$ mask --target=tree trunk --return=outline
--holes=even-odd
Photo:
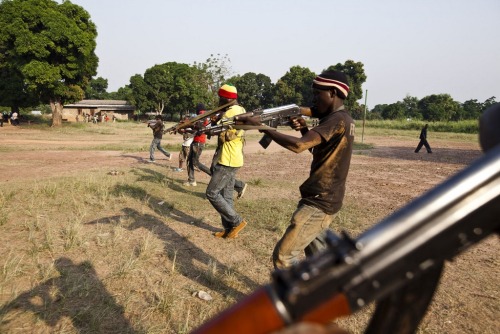
[[[50,105],[52,112],[52,127],[58,127],[62,126],[62,112],[63,106],[60,100],[61,99],[51,99],[50,101]]]

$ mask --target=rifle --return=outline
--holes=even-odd
[[[310,116],[310,112],[307,112],[305,108],[301,108],[295,104],[291,104],[287,105],[265,109],[257,109],[253,111],[238,115],[228,119],[222,119],[219,124],[206,127],[200,131],[212,135],[216,135],[231,128],[235,129],[248,130],[254,129],[261,130],[276,130],[277,126],[289,125],[291,119],[303,116]],[[254,117],[258,116],[262,125],[258,126],[248,125],[244,124],[245,118]],[[271,138],[266,135],[258,142],[264,148],[268,147],[272,140]]]
[[[146,123],[147,127],[149,127],[157,122],[156,121],[154,118],[153,120],[149,120],[142,123]]]
[[[233,100],[229,102],[210,111],[208,111],[200,115],[191,118],[186,121],[182,121],[171,127],[163,131],[165,132],[162,133],[176,133],[180,130],[191,126],[197,122],[201,120],[205,119],[214,115],[226,108],[235,104],[236,104],[236,100]]]
[[[481,144],[486,154],[446,181],[392,214],[354,240],[344,231],[340,237],[332,233],[328,233],[326,250],[311,257],[286,270],[276,270],[272,275],[272,281],[197,329],[193,333],[233,333],[236,327],[238,333],[269,333],[294,323],[305,321],[326,324],[339,317],[352,314],[372,302],[376,302],[376,309],[365,333],[414,333],[426,311],[438,284],[445,261],[449,261],[471,246],[492,234],[500,232],[500,138],[497,130],[500,125],[500,103],[483,112],[481,129]]]

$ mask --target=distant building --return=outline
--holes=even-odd
[[[78,121],[83,122],[86,115],[90,115],[91,118],[96,114],[100,120],[106,114],[111,122],[114,116],[117,120],[132,120],[136,108],[124,100],[82,100],[76,103],[64,105],[63,110],[63,121],[72,122],[76,122],[78,117]]]

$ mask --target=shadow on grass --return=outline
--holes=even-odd
[[[0,323],[3,327],[17,317],[15,313],[9,314],[18,310],[32,312],[49,326],[56,327],[59,321],[66,317],[70,319],[73,325],[79,333],[137,333],[125,317],[123,307],[118,305],[99,279],[92,265],[86,261],[76,265],[69,258],[61,257],[54,262],[55,266],[60,275],[56,278],[52,278],[28,291],[21,294],[14,300],[0,308]]]
[[[112,216],[87,223],[88,224],[108,223],[109,224],[119,224],[121,220],[133,221],[123,227],[132,231],[138,229],[143,228],[154,234],[165,243],[165,252],[169,259],[175,264],[176,270],[184,276],[212,290],[217,291],[223,295],[227,295],[239,299],[246,295],[245,294],[224,283],[222,280],[212,277],[206,269],[199,268],[195,263],[212,264],[216,267],[218,272],[224,273],[233,271],[215,258],[207,254],[196,245],[167,225],[163,221],[152,215],[148,214],[142,214],[136,210],[131,208],[123,208],[123,215]],[[188,223],[196,220],[192,217],[175,210],[167,214],[173,218],[177,217],[180,222]],[[236,276],[246,286],[253,289],[259,286],[259,285],[241,273],[235,272]],[[197,222],[198,227],[213,231],[217,230],[208,224]]]
[[[154,183],[163,182],[170,189],[177,192],[186,193],[199,198],[205,199],[205,192],[194,191],[195,187],[187,188],[185,187],[172,177],[151,169],[145,168],[137,168],[134,172],[138,178],[137,181],[149,182]]]

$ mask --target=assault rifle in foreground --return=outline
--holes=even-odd
[[[265,109],[258,109],[253,111],[238,115],[232,118],[220,120],[219,124],[207,127],[201,131],[211,135],[216,135],[231,128],[236,129],[249,130],[253,129],[262,130],[276,130],[277,126],[289,125],[291,119],[303,116],[310,116],[309,109],[307,108],[301,108],[295,104],[290,104],[288,105]],[[243,119],[249,117],[254,117],[258,116],[260,121],[263,125],[259,126],[245,125],[243,121],[239,121],[238,119]],[[263,148],[267,148],[272,140],[267,136],[265,135],[259,142]]]
[[[190,127],[196,123],[197,122],[213,116],[220,112],[224,109],[236,103],[236,100],[233,100],[233,101],[218,107],[210,111],[206,111],[206,112],[200,115],[191,118],[185,121],[182,121],[173,126],[169,128],[164,130],[163,133],[169,133],[174,134],[178,132],[179,130]]]
[[[340,237],[334,234],[328,235],[328,250],[307,259],[288,270],[278,270],[273,273],[271,283],[262,287],[247,297],[197,329],[193,333],[233,333],[248,334],[269,333],[298,322],[311,322],[326,324],[339,317],[350,315],[372,302],[376,302],[376,309],[365,333],[414,333],[426,311],[438,284],[445,261],[449,261],[471,246],[489,236],[500,232],[500,133],[500,103],[486,111],[482,118],[481,135],[481,144],[486,154],[474,162],[470,166],[394,213],[355,239],[343,233]]]

